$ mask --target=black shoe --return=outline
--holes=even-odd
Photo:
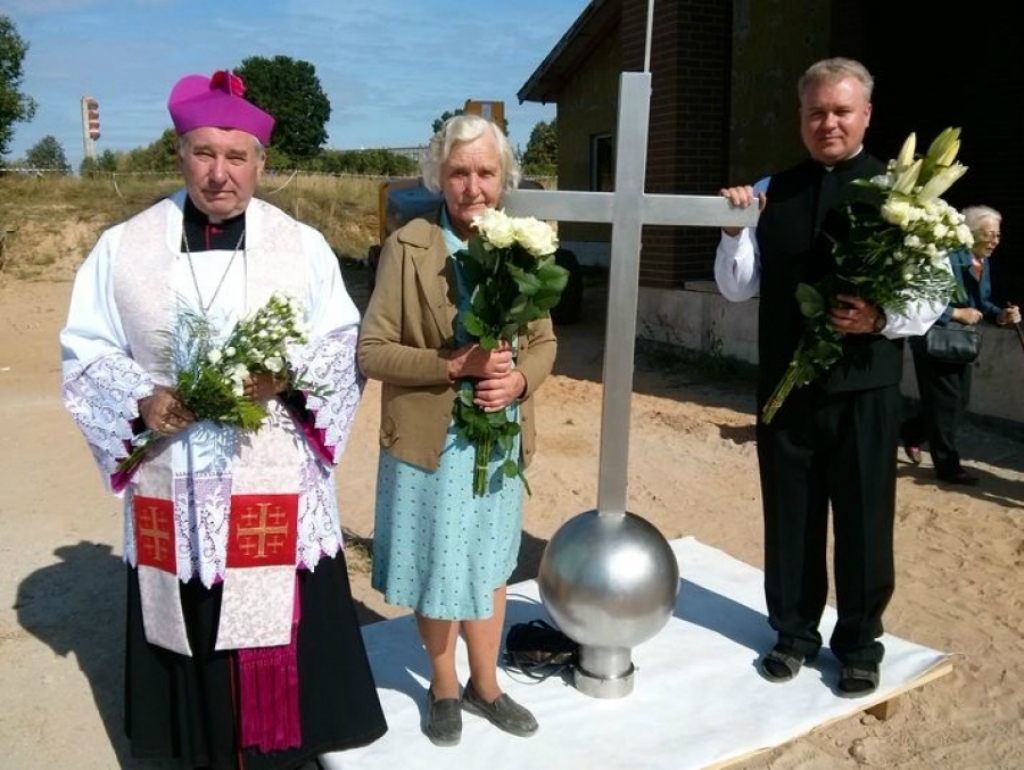
[[[970,486],[975,486],[980,483],[980,479],[961,468],[952,473],[946,474],[937,474],[937,477],[940,482],[957,485]]]
[[[434,745],[445,747],[456,746],[460,743],[462,728],[462,718],[459,698],[447,698],[435,701],[432,690],[428,690],[428,705],[427,722],[424,731],[427,736]]]
[[[504,693],[492,702],[488,703],[477,694],[470,679],[467,683],[463,693],[462,708],[469,713],[484,717],[501,729],[511,734],[522,737],[529,737],[538,731],[538,724],[531,712],[517,703],[508,695]]]
[[[877,689],[880,679],[879,664],[872,662],[861,662],[842,666],[837,686],[840,696],[850,698],[861,697],[871,694]]]
[[[801,668],[808,659],[805,655],[787,646],[777,644],[760,660],[759,671],[763,678],[776,683],[781,683],[790,681],[798,674]]]

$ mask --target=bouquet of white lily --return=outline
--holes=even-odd
[[[486,350],[496,350],[502,341],[512,343],[517,336],[528,333],[528,323],[543,317],[557,304],[568,280],[568,270],[556,264],[557,239],[551,226],[532,217],[514,218],[492,209],[473,219],[474,234],[470,237],[467,248],[453,255],[471,292],[470,307],[462,316],[463,328]],[[505,409],[488,413],[473,404],[473,387],[466,386],[461,389],[454,406],[453,416],[457,432],[476,447],[473,490],[478,497],[486,493],[488,463],[495,446],[506,456],[501,468],[505,476],[521,478],[529,493],[518,458],[512,456],[514,441],[520,430],[518,422],[510,419]]]
[[[939,197],[968,170],[955,160],[960,146],[959,129],[947,128],[933,141],[924,157],[916,158],[916,134],[908,136],[897,158],[888,162],[886,174],[856,182],[866,193],[846,204],[844,211],[849,227],[847,238],[833,241],[834,273],[816,285],[799,284],[796,294],[805,323],[805,330],[785,374],[762,409],[762,421],[769,424],[791,391],[818,379],[838,361],[842,354],[841,336],[828,321],[829,308],[838,294],[856,295],[874,306],[899,314],[915,303],[932,302],[951,297],[957,287],[948,267],[947,252],[974,244],[962,215]]]
[[[300,322],[302,310],[298,300],[274,293],[266,304],[249,317],[238,321],[222,343],[218,343],[215,331],[206,318],[182,304],[178,307],[173,328],[166,332],[165,354],[175,378],[174,392],[177,399],[191,411],[197,421],[205,420],[220,426],[234,427],[242,431],[257,431],[268,413],[265,405],[244,397],[244,382],[251,375],[268,372],[286,381],[289,387],[318,393],[322,392],[302,380],[288,365],[288,348],[306,343],[306,330]],[[128,472],[144,459],[146,452],[162,436],[148,428],[133,439],[133,450],[118,465],[118,472]]]

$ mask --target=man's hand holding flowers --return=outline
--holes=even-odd
[[[178,400],[173,389],[162,385],[156,385],[152,394],[139,400],[139,414],[146,428],[162,435],[172,435],[185,428],[195,420],[193,413]]]
[[[839,294],[836,298],[838,303],[831,308],[828,315],[828,320],[836,331],[845,334],[866,334],[879,333],[885,321],[884,313],[881,309],[859,297],[846,294]]]
[[[250,374],[243,382],[243,397],[255,403],[261,403],[269,401],[286,391],[289,387],[289,380],[280,374],[272,372],[259,372]]]
[[[119,471],[128,473],[143,460],[150,447],[157,439],[174,435],[198,420],[207,420],[217,425],[234,427],[242,431],[257,430],[268,413],[266,404],[290,388],[310,390],[310,386],[287,366],[289,348],[306,342],[302,308],[296,299],[275,294],[253,315],[236,323],[225,341],[219,345],[207,320],[183,306],[178,309],[174,328],[168,331],[167,355],[171,370],[176,373],[174,388],[157,384],[153,393],[139,400],[139,413],[146,430],[135,437],[131,451],[119,464]]]
[[[836,271],[815,285],[799,284],[795,295],[806,324],[803,334],[787,370],[762,409],[762,420],[769,424],[789,394],[824,375],[842,356],[841,338],[848,334],[882,333],[888,320],[881,308],[896,314],[905,313],[914,303],[947,301],[955,287],[946,256],[950,250],[971,245],[973,239],[960,214],[939,197],[967,170],[955,160],[960,146],[958,129],[949,128],[938,135],[923,158],[915,157],[916,141],[914,133],[907,138],[897,158],[889,161],[885,175],[854,182],[864,194],[848,201],[843,210],[850,233],[842,239],[833,239],[832,250]]]

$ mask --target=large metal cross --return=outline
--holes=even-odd
[[[628,474],[628,444],[635,344],[642,225],[693,226],[750,226],[757,222],[756,207],[736,210],[721,196],[666,195],[648,194],[644,192],[652,75],[648,72],[626,72],[621,74],[615,164],[614,192],[541,191],[518,190],[504,194],[502,202],[507,213],[517,216],[530,215],[549,220],[612,223],[610,281],[605,344],[597,510],[601,515],[626,513],[626,490]]]

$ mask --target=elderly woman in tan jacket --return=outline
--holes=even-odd
[[[472,388],[475,403],[488,411],[507,410],[519,419],[522,463],[528,465],[534,453],[533,395],[553,367],[557,346],[549,318],[534,322],[513,346],[489,352],[470,340],[460,322],[460,313],[470,298],[451,255],[466,245],[474,217],[500,205],[501,193],[516,186],[519,174],[508,141],[493,123],[471,114],[449,119],[431,141],[422,164],[424,184],[443,195],[443,203],[431,218],[414,220],[390,236],[381,254],[375,287],[361,329],[357,360],[365,375],[383,382],[380,436],[381,452],[376,495],[373,583],[388,603],[412,607],[430,665],[425,733],[435,745],[455,746],[461,738],[462,710],[485,718],[512,735],[531,736],[538,728],[532,713],[502,692],[496,676],[505,612],[506,584],[517,562],[522,522],[522,481],[491,473],[487,495],[475,498],[472,491],[473,447],[457,436],[452,424],[453,405],[460,388]],[[461,694],[455,663],[456,640],[460,632],[467,646],[470,675]],[[500,452],[491,459],[496,470],[501,460]]]

